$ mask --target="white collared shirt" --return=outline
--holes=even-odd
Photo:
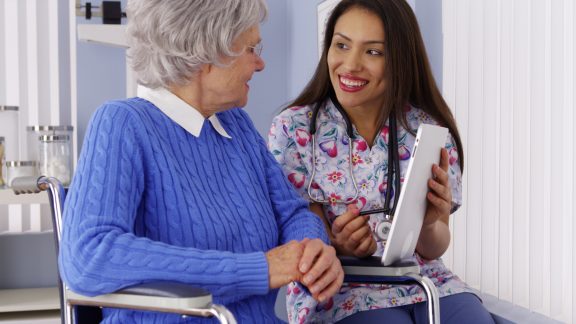
[[[181,99],[166,89],[162,88],[151,89],[138,84],[137,92],[137,96],[149,101],[159,108],[161,111],[195,137],[199,137],[203,125],[206,119],[198,110]],[[231,138],[230,136],[222,126],[215,113],[208,118],[207,118],[218,133],[224,137]]]

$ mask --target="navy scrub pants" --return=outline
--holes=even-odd
[[[469,293],[461,293],[440,298],[440,317],[442,324],[462,323],[473,324],[493,324],[494,321],[490,314],[482,304],[479,298],[473,294]],[[426,302],[423,302],[415,304],[383,309],[365,311],[349,316],[338,322],[338,324],[359,324],[357,323],[370,324],[392,323],[396,324],[407,323],[424,324],[428,323],[427,306]]]

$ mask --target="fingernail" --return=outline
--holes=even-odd
[[[319,302],[321,302],[321,303],[325,301],[325,299],[326,299],[324,295],[320,295],[318,298]]]
[[[300,270],[300,271],[304,273],[305,272],[308,270],[308,265],[307,263],[303,263],[302,265],[301,263]]]
[[[315,286],[314,286],[310,288],[310,292],[313,294],[315,294],[317,292],[318,288]]]

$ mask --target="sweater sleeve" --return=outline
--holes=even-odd
[[[141,120],[122,103],[111,103],[103,106],[95,114],[87,131],[77,169],[65,206],[63,234],[60,247],[59,262],[61,276],[73,291],[90,296],[112,292],[125,287],[152,281],[174,281],[196,285],[207,289],[222,302],[238,300],[249,295],[266,294],[269,290],[267,261],[263,252],[238,254],[229,252],[175,246],[135,235],[133,230],[137,213],[142,200],[145,186],[145,161],[141,143],[147,139]]]
[[[292,240],[301,240],[305,238],[313,239],[318,238],[328,244],[329,240],[323,223],[319,218],[309,210],[309,205],[307,201],[300,197],[292,185],[287,179],[278,163],[268,149],[265,141],[257,131],[247,114],[241,111],[243,120],[242,124],[250,128],[246,130],[252,133],[258,149],[263,161],[266,172],[266,185],[269,191],[269,196],[276,219],[279,225],[280,237],[280,243],[286,243]]]

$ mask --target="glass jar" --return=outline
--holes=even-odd
[[[4,145],[5,149],[4,153],[6,160],[16,160],[20,159],[19,154],[19,134],[18,129],[19,121],[18,117],[19,111],[19,107],[15,106],[4,106],[0,105],[0,136],[4,137],[5,140]]]
[[[4,137],[0,137],[0,188],[2,188],[4,186],[5,182],[5,180],[3,176],[4,162]]]
[[[70,140],[70,136],[66,135],[41,135],[39,138],[39,148],[40,174],[49,177],[54,177],[61,181],[63,185],[67,186],[70,182],[72,174],[72,160]]]
[[[32,176],[34,177],[38,175],[37,169],[37,165],[36,161],[6,161],[5,166],[6,164],[6,184],[9,188],[13,180],[18,177]]]
[[[40,136],[45,135],[68,135],[72,139],[73,126],[65,125],[55,126],[57,125],[35,125],[26,127],[27,133],[27,151],[28,155],[27,159],[34,161],[39,161],[39,146],[38,141]],[[73,147],[73,143],[71,143],[71,147]]]

